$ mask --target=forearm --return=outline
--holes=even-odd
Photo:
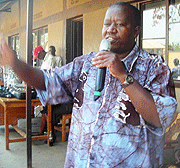
[[[45,81],[43,73],[41,70],[33,68],[34,67],[30,66],[27,64],[18,59],[17,58],[12,50],[7,44],[5,40],[1,34],[0,33],[0,38],[2,46],[0,48],[0,64],[4,66],[10,66],[19,77],[20,79],[24,81],[31,86],[35,87],[36,88],[41,90],[45,90]]]
[[[161,127],[160,119],[159,118],[155,104],[153,98],[149,92],[145,89],[135,80],[133,83],[133,84],[128,85],[125,89],[126,93],[128,94],[131,101],[137,111],[143,118],[145,120],[149,123],[157,127]],[[121,84],[125,79],[123,77],[120,80]]]
[[[159,118],[155,104],[153,98],[149,92],[145,89],[136,81],[134,81],[134,83],[125,88],[126,93],[128,94],[132,103],[137,111],[143,118],[144,119],[149,123],[157,127],[161,127],[160,119]]]
[[[25,63],[24,62],[17,59],[13,65],[12,66],[12,67],[14,71],[19,77],[20,79],[24,81],[31,86],[35,87],[36,88],[41,90],[45,90],[45,81],[43,72],[40,69],[34,68],[31,66]]]

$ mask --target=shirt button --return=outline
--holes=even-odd
[[[99,119],[102,119],[104,117],[101,115],[99,115]]]
[[[93,136],[93,137],[96,141],[97,137],[97,136]]]
[[[90,154],[90,159],[93,160],[94,160],[94,157],[91,155]]]
[[[106,95],[107,98],[111,97],[109,96],[111,95]]]

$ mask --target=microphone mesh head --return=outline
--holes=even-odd
[[[110,51],[111,49],[111,42],[109,40],[105,39],[103,39],[100,44],[99,50],[102,51]]]

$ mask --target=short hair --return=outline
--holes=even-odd
[[[173,61],[175,66],[178,66],[179,64],[179,59],[175,58],[174,61]]]
[[[117,2],[113,4],[109,7],[113,7],[116,6],[120,7],[124,6],[130,8],[132,11],[134,15],[135,25],[135,27],[140,26],[141,26],[141,14],[139,10],[134,6],[126,2]]]
[[[53,46],[48,47],[51,48],[55,51],[55,47]]]

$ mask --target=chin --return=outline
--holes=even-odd
[[[123,53],[123,51],[119,48],[113,48],[112,46],[111,50],[112,52],[117,53]]]

